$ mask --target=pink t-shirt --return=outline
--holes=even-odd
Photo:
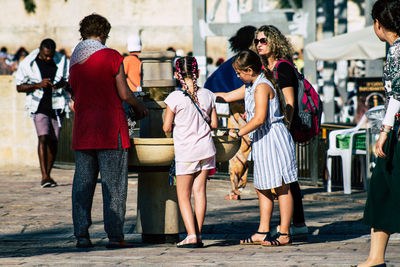
[[[175,158],[176,161],[196,161],[208,158],[215,155],[216,151],[211,134],[211,128],[205,121],[188,96],[184,95],[182,91],[178,90],[171,93],[164,101],[169,107],[175,115],[174,122],[175,125],[173,131]],[[214,94],[207,89],[201,88],[197,92],[197,96],[200,103],[200,109],[210,117],[212,109],[215,107],[215,102],[216,98]]]

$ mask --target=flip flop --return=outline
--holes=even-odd
[[[177,244],[177,248],[202,248],[204,246],[203,242],[189,243],[189,240],[195,238],[197,239],[197,236],[195,235],[188,235],[185,239]]]

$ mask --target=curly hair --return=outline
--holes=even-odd
[[[249,48],[252,44],[254,38],[254,34],[257,29],[256,27],[250,25],[240,28],[236,33],[236,34],[229,39],[230,45],[233,52],[237,53],[244,50],[249,49]]]
[[[279,29],[272,25],[262,25],[256,32],[256,36],[258,33],[262,33],[266,36],[268,44],[271,50],[272,55],[277,59],[278,59],[282,58],[287,60],[292,61],[292,57],[294,53],[294,50],[289,40],[281,33]],[[265,61],[266,59],[261,58]],[[263,60],[263,64],[265,65]]]
[[[379,21],[383,27],[389,31],[393,32],[400,36],[400,19],[399,21],[400,13],[400,1],[396,0],[377,0],[373,6],[371,14],[373,20]]]
[[[99,37],[103,39],[107,39],[111,28],[110,24],[106,18],[100,15],[94,13],[92,14],[87,16],[82,19],[79,24],[80,25],[80,29],[79,30],[81,34],[82,39],[85,40],[92,36],[95,37]]]

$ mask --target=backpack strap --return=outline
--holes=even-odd
[[[285,62],[289,64],[293,67],[295,68],[293,64],[289,61],[285,59],[279,59],[277,63],[275,65],[272,71],[273,71],[273,74],[275,78],[278,82],[279,78],[278,80],[278,74],[277,69],[280,64],[280,63]]]
[[[279,59],[277,63],[275,65],[273,69],[273,72],[274,76],[278,82],[278,74],[277,69],[280,63],[285,62],[292,66],[294,69],[295,73],[297,77],[298,82],[302,81],[305,79],[303,74],[299,72],[294,64],[288,60],[284,59]],[[306,93],[307,97],[307,103],[308,101],[311,105],[313,109],[314,114],[315,113],[317,112],[317,108],[315,105],[310,93],[308,89],[304,87],[304,92]]]

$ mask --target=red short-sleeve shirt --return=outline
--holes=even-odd
[[[93,54],[83,63],[73,65],[70,69],[69,84],[71,85],[75,99],[74,105],[75,111],[74,118],[72,142],[72,149],[116,149],[118,146],[118,134],[120,133],[123,148],[129,148],[130,144],[127,121],[122,103],[117,91],[115,77],[124,58],[118,52],[112,49],[107,48],[98,51]]]

